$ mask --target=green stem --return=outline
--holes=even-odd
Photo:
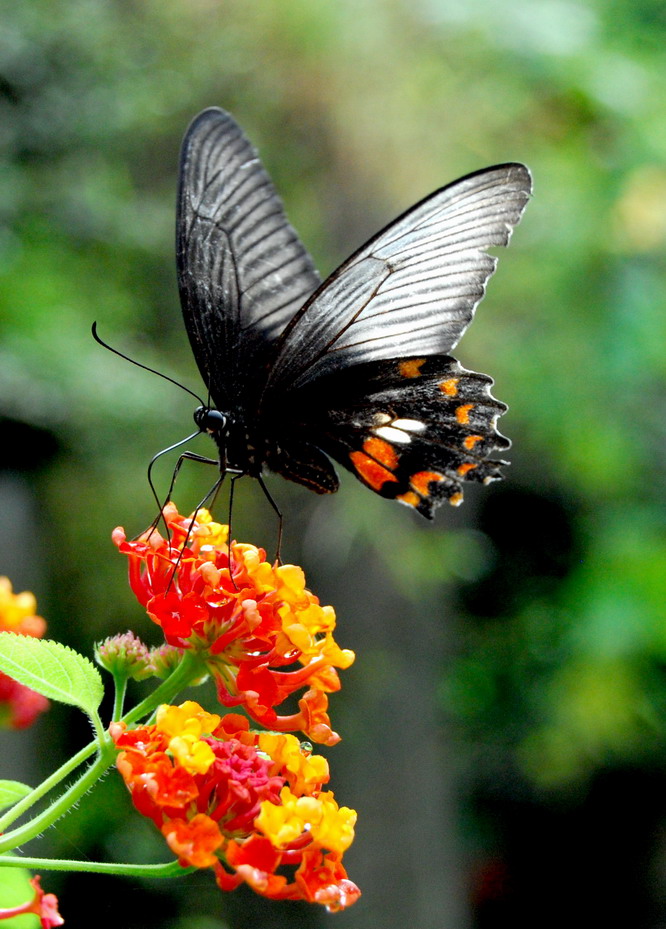
[[[166,878],[188,874],[197,869],[193,867],[182,868],[177,861],[155,864],[122,864],[103,862],[82,861],[61,859],[49,859],[26,857],[0,856],[0,866],[27,868],[34,870],[56,870],[114,874],[125,876],[159,878]]]
[[[102,747],[103,748],[106,735],[106,731],[103,725],[100,717],[96,710],[88,714],[91,721],[97,737],[97,743],[101,751]]]
[[[168,678],[164,681],[147,697],[126,714],[121,720],[128,725],[148,715],[162,703],[168,702],[182,690],[190,684],[192,680],[202,675],[203,669],[201,661],[195,652],[189,650],[184,653],[180,663]]]
[[[24,844],[41,833],[59,818],[67,813],[78,801],[112,765],[115,759],[115,747],[107,736],[106,743],[97,758],[77,781],[73,784],[48,807],[27,823],[4,835],[0,841],[0,852],[7,851]]]
[[[121,675],[114,675],[115,694],[114,695],[114,705],[111,719],[115,721],[119,719],[122,714],[127,687],[128,679],[127,674]]]
[[[77,767],[99,748],[97,741],[93,741],[83,748],[48,777],[39,785],[7,811],[0,819],[0,832],[6,832],[8,827],[42,797],[73,771]]]

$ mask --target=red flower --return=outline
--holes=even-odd
[[[21,729],[29,727],[41,713],[47,710],[50,705],[47,698],[0,672],[0,723],[14,729]]]
[[[230,558],[226,527],[213,522],[208,511],[200,510],[195,519],[180,517],[174,504],[167,504],[163,513],[171,535],[170,543],[154,529],[133,542],[127,540],[122,529],[116,529],[112,537],[121,552],[129,556],[130,585],[152,620],[162,628],[168,644],[182,649],[193,648],[203,654],[209,671],[215,676],[219,701],[226,707],[242,706],[256,721],[279,731],[301,730],[312,740],[331,745],[340,740],[329,724],[327,694],[339,690],[338,668],[347,668],[354,660],[353,651],[340,649],[333,638],[335,615],[332,607],[322,607],[316,597],[306,589],[303,571],[294,565],[270,566],[264,551],[248,544],[232,543]],[[279,715],[276,708],[298,691],[306,690],[296,714]]]
[[[331,852],[326,852],[317,847],[304,852],[303,861],[296,874],[296,882],[303,894],[303,899],[323,905],[331,912],[337,912],[353,904],[361,894],[358,887],[348,879],[339,854]]]

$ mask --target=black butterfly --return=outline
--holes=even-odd
[[[428,518],[445,499],[455,505],[462,501],[462,481],[498,480],[503,461],[488,457],[511,444],[496,429],[496,420],[508,408],[490,395],[491,377],[466,370],[449,354],[469,324],[497,262],[485,249],[507,244],[531,193],[529,169],[520,164],[504,164],[475,172],[433,193],[399,217],[356,252],[322,284],[311,259],[286,218],[282,204],[255,151],[231,115],[213,107],[195,117],[182,145],[177,220],[178,281],[185,323],[196,360],[215,408],[201,406],[194,415],[197,426],[210,434],[218,446],[220,470],[260,477],[264,466],[319,493],[335,492],[339,485],[330,455],[377,493],[409,505]]]

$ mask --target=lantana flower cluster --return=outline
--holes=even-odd
[[[163,510],[166,538],[155,527],[131,541],[119,527],[113,534],[114,544],[128,556],[130,587],[166,638],[163,647],[150,651],[130,633],[110,640],[98,649],[98,660],[115,675],[121,666],[134,677],[162,673],[187,652],[196,653],[196,664],[215,679],[218,699],[227,714],[210,713],[191,700],[179,706],[161,705],[154,722],[134,729],[116,721],[109,730],[119,752],[117,763],[137,809],[155,823],[182,867],[212,868],[219,887],[227,892],[244,882],[264,897],[318,902],[332,911],[342,910],[357,899],[361,891],[349,880],[341,858],[353,840],[356,812],[338,805],[332,792],[324,788],[330,779],[327,761],[291,733],[299,731],[309,740],[333,746],[339,740],[328,717],[328,694],[340,689],[338,671],[353,663],[354,653],[340,648],[333,638],[336,615],[306,588],[303,570],[293,565],[269,564],[264,551],[252,545],[227,541],[229,528],[213,521],[206,509],[186,519],[169,503]],[[298,699],[298,712],[285,713],[281,706],[289,697]],[[251,720],[269,731],[251,730]]]
[[[201,654],[216,683],[218,698],[223,707],[242,707],[253,720],[268,728],[284,732],[302,731],[310,740],[332,746],[340,737],[332,730],[328,713],[328,694],[341,688],[337,670],[347,668],[354,661],[354,652],[339,647],[333,637],[336,616],[331,606],[321,606],[316,596],[306,589],[303,569],[293,565],[270,565],[264,550],[243,542],[227,545],[228,528],[213,521],[207,510],[200,510],[195,517],[183,518],[172,503],[162,511],[170,538],[165,538],[154,528],[133,541],[128,540],[122,528],[116,529],[112,537],[120,551],[128,556],[130,586],[152,620],[161,627],[168,645],[182,649],[194,649]],[[299,692],[298,712],[280,715],[276,708]]]
[[[250,731],[248,719],[238,714],[218,715],[208,713],[193,700],[178,706],[161,706],[154,724],[131,730],[116,722],[110,731],[120,752],[117,764],[138,810],[154,822],[183,867],[213,868],[219,888],[230,891],[244,881],[260,894],[273,899],[298,899],[321,904],[334,912],[356,901],[361,892],[348,878],[341,857],[354,838],[355,811],[337,805],[332,793],[322,788],[329,778],[328,763],[291,734]]]
[[[34,595],[30,592],[14,593],[11,583],[7,577],[0,577],[0,631],[42,638],[46,630],[46,621],[36,614],[37,607]],[[34,722],[37,716],[49,707],[49,700],[8,676],[0,671],[0,724],[15,729],[26,728]]]

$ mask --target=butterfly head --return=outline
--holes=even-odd
[[[194,419],[195,423],[200,430],[207,433],[212,436],[222,438],[227,435],[230,423],[230,417],[221,411],[204,406],[199,406],[194,413]]]

